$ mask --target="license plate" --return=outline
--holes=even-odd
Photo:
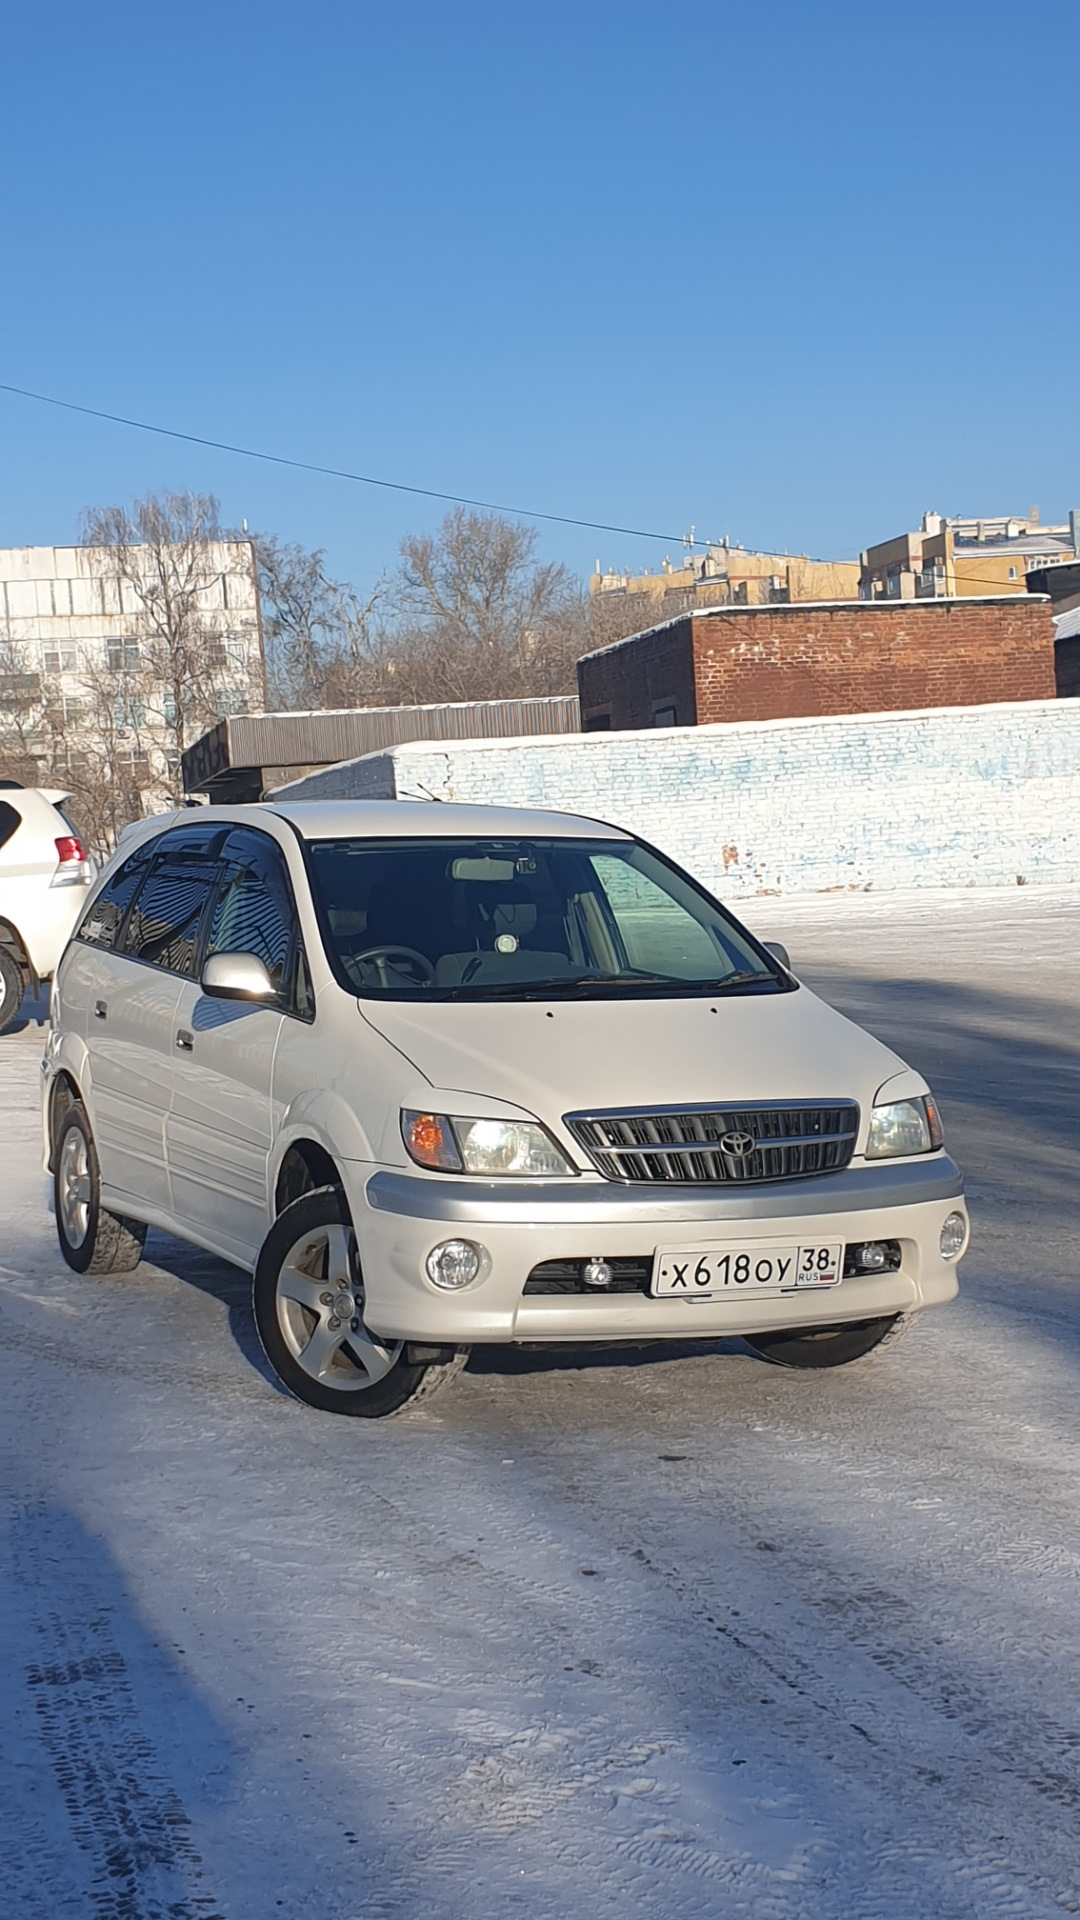
[[[780,1295],[805,1289],[833,1286],[841,1280],[843,1245],[756,1242],[748,1245],[715,1247],[704,1250],[657,1251],[651,1290],[654,1296],[709,1299],[731,1299]]]

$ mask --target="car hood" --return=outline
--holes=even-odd
[[[446,1002],[416,1007],[404,1002],[362,1002],[363,1015],[435,1088],[496,1099],[527,1110],[566,1137],[558,1123],[565,1113],[606,1109],[855,1098],[865,1119],[878,1088],[905,1064],[889,1049],[802,987],[791,993],[665,1000],[544,1002]]]

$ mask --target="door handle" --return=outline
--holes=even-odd
[[[176,1045],[178,1049],[190,1052],[193,1051],[193,1036],[191,1032],[185,1029],[179,1029],[176,1034]]]
[[[99,1019],[104,1020],[107,1016],[107,1002],[99,999],[94,1003],[94,1016]]]

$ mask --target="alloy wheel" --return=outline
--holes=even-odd
[[[79,1127],[71,1126],[66,1133],[60,1151],[57,1187],[57,1194],[63,1230],[71,1247],[77,1249],[83,1245],[89,1232],[92,1191],[88,1143]]]
[[[311,1380],[326,1388],[352,1392],[372,1386],[389,1372],[401,1354],[402,1342],[380,1343],[363,1326],[364,1299],[354,1234],[348,1226],[335,1223],[313,1229],[293,1244],[280,1267],[276,1288],[276,1315],[281,1334],[294,1360]]]

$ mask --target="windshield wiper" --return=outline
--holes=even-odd
[[[446,998],[520,999],[553,997],[598,989],[668,988],[682,994],[711,994],[726,988],[756,982],[776,983],[776,976],[769,972],[756,970],[732,974],[721,980],[696,980],[643,972],[615,974],[597,973],[574,976],[561,975],[543,979],[499,983],[495,982],[468,984],[447,990]]]
[[[730,987],[757,982],[777,982],[778,976],[769,970],[745,970],[725,976],[720,979],[696,983],[704,990],[711,992],[720,992]]]

